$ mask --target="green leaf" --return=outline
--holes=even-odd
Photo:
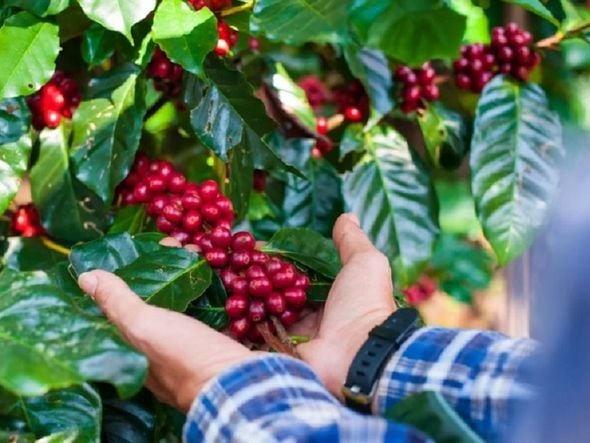
[[[275,123],[267,116],[263,103],[254,96],[252,87],[239,71],[232,69],[216,58],[209,58],[205,68],[211,84],[204,87],[203,96],[191,113],[191,123],[200,140],[223,160],[227,162],[229,152],[236,146],[241,144],[246,146],[255,153],[263,153],[269,150],[262,138],[276,127]]]
[[[332,165],[325,161],[316,161],[311,163],[308,173],[309,180],[289,175],[283,202],[283,209],[286,227],[307,227],[316,231],[327,237],[330,237],[335,220],[343,211],[343,204],[341,191],[342,181]]]
[[[252,187],[252,183],[254,170],[254,166],[252,160],[252,155],[247,145],[241,144],[232,149],[229,156],[228,173],[229,171],[229,192],[228,194],[232,201],[237,220],[242,220],[247,213]]]
[[[457,300],[463,303],[470,303],[474,292],[487,288],[491,281],[493,273],[493,259],[482,247],[468,242],[455,235],[443,234],[438,241],[432,259],[431,264],[440,286],[444,291]]]
[[[0,276],[0,341],[4,356],[0,363],[0,385],[17,395],[30,396],[42,395],[52,389],[61,388],[91,380],[108,382],[116,386],[120,395],[127,396],[137,391],[143,383],[147,369],[147,361],[121,339],[115,329],[104,320],[100,320],[80,312],[66,295],[38,274],[17,273],[6,269]]]
[[[121,268],[117,269],[115,273],[125,281],[133,291],[142,297],[148,303],[169,309],[181,312],[185,311],[189,303],[199,298],[211,284],[211,278],[212,271],[208,264],[195,253],[182,248],[171,248],[161,247],[159,250],[143,254],[135,261]]]
[[[467,17],[465,33],[463,37],[463,43],[489,43],[490,39],[489,25],[487,16],[483,8],[478,6],[475,6],[473,0],[449,0],[449,6],[455,11]]]
[[[409,147],[405,139],[393,129],[385,126],[379,126],[370,131],[366,136],[366,145],[369,155],[344,177],[343,193],[346,204],[360,219],[362,227],[372,241],[393,263],[397,279],[401,286],[405,286],[416,279],[430,258],[438,232],[436,196],[429,176],[424,169],[419,158]]]
[[[271,72],[268,83],[272,91],[278,100],[283,111],[298,123],[302,124],[306,129],[313,133],[316,133],[316,117],[307,99],[306,92],[293,81],[284,67],[280,63],[276,63]]]
[[[537,15],[551,23],[557,27],[559,27],[559,22],[552,14],[543,4],[540,0],[502,0],[508,3],[515,4]]]
[[[153,11],[156,5],[156,0],[77,0],[85,14],[92,20],[100,24],[104,27],[122,34],[133,44],[133,40],[131,32],[132,26],[140,21]]]
[[[140,78],[137,68],[130,68],[124,72],[125,80],[112,92],[111,99],[99,98],[82,102],[75,115],[74,122],[71,155],[76,177],[106,203],[111,203],[114,197],[114,189],[127,175],[133,162],[140,142],[142,125],[146,110],[144,82]]]
[[[339,148],[339,158],[341,161],[348,155],[354,152],[357,153],[361,153],[365,152],[365,129],[361,123],[354,123],[348,125],[344,131]]]
[[[418,117],[418,121],[424,138],[425,144],[431,160],[436,166],[451,169],[459,167],[467,152],[468,147],[466,143],[468,135],[468,131],[465,123],[461,115],[444,107],[439,103],[435,103],[428,106],[427,112]]]
[[[371,106],[375,110],[377,115],[372,117],[371,121],[389,113],[393,107],[392,92],[393,81],[388,61],[381,51],[365,48],[355,45],[348,45],[344,47],[344,55],[351,73],[362,83],[371,101]]]
[[[228,322],[228,318],[225,309],[225,305],[228,295],[222,282],[218,274],[213,273],[211,286],[207,290],[204,296],[199,299],[196,304],[190,307],[187,313],[200,321],[217,330],[221,330],[227,326]]]
[[[558,164],[564,153],[561,138],[561,126],[557,115],[549,110],[546,95],[539,86],[532,84],[523,84],[498,76],[486,86],[478,104],[471,147],[470,165],[472,172],[472,188],[478,214],[486,237],[490,242],[501,264],[505,264],[524,252],[531,243],[538,228],[543,224],[552,195],[557,187],[558,177]]]
[[[482,235],[481,227],[475,211],[475,203],[471,191],[469,182],[465,179],[453,181],[440,179],[435,181],[434,186],[435,186],[439,204],[439,221],[442,232],[465,235],[474,239]]]
[[[347,9],[351,0],[259,0],[255,2],[251,21],[251,30],[255,33],[262,33],[271,40],[296,45],[308,42],[325,43],[337,43],[347,39]]]
[[[30,115],[24,99],[8,99],[0,102],[0,214],[6,210],[14,197],[20,185],[23,176],[27,168],[32,146],[29,130],[30,120]]]
[[[98,394],[88,383],[79,386],[52,391],[42,396],[25,398],[21,397],[18,404],[10,410],[8,416],[19,418],[26,422],[33,433],[44,442],[68,442],[77,443],[100,442],[102,404]]]
[[[309,229],[299,228],[284,228],[275,233],[271,239],[265,244],[262,250],[267,253],[280,255],[285,257],[309,268],[331,279],[335,278],[341,268],[341,264],[338,253],[332,241],[323,237],[316,232]]]
[[[24,9],[24,10],[41,17],[58,14],[70,6],[73,0],[5,0],[5,6],[15,6]]]
[[[123,400],[111,389],[101,387],[100,391],[103,404],[102,434],[104,442],[151,443],[155,441],[154,437],[156,425],[155,400],[146,388],[130,399]]]
[[[108,59],[114,54],[116,47],[118,38],[118,34],[115,33],[106,29],[100,25],[94,23],[83,33],[82,48],[82,57],[89,65],[94,66],[99,65]]]
[[[116,234],[126,232],[132,234],[136,234],[142,231],[146,221],[147,216],[146,211],[143,205],[132,205],[130,206],[125,206],[118,209],[113,223],[108,232],[110,234]]]
[[[385,412],[385,417],[396,422],[411,426],[421,431],[437,442],[478,443],[484,442],[462,419],[453,409],[440,393],[432,391],[427,391],[413,394],[402,400]]]
[[[157,241],[162,237],[151,238],[151,234],[142,234],[132,237],[127,233],[107,235],[99,239],[72,247],[70,261],[76,275],[95,269],[100,269],[116,273],[139,295],[150,303],[170,309],[184,311],[189,303],[202,295],[211,282],[211,268],[193,252],[180,248],[171,248],[159,245]]]
[[[72,242],[92,239],[102,234],[108,221],[108,207],[95,195],[77,181],[71,174],[66,142],[68,134],[64,126],[55,130],[45,129],[40,133],[40,157],[30,173],[33,200],[40,213],[44,227],[56,238]]]
[[[196,75],[204,77],[203,64],[206,56],[215,48],[218,38],[216,17],[208,8],[203,8],[196,12],[185,0],[163,0],[158,7],[154,16],[153,33],[153,40],[157,43],[173,62],[180,64],[186,70]]]
[[[459,50],[465,30],[466,18],[450,8],[441,0],[354,0],[350,12],[350,19],[360,38],[370,47],[381,50],[388,55],[412,66],[418,65],[428,60],[439,58],[454,58],[459,54]]]
[[[55,61],[58,55],[60,48],[58,33],[58,28],[55,24],[43,21],[26,12],[21,12],[7,19],[0,29],[0,66],[4,67],[0,71],[0,99],[11,97],[31,95],[50,79],[55,69]]]
[[[135,261],[140,256],[141,251],[136,240],[129,233],[122,233],[120,234],[110,234],[95,240],[77,245],[72,248],[69,259],[74,271],[77,275],[95,269],[101,269],[107,271],[112,272]],[[158,247],[154,245],[154,250]]]
[[[9,244],[8,249],[3,258],[6,267],[19,271],[26,271],[45,270],[54,266],[58,263],[66,260],[66,256],[47,248],[39,237],[29,238],[17,237],[13,237],[8,240]]]

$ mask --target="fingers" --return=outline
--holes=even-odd
[[[347,264],[354,255],[369,253],[381,254],[373,245],[360,227],[360,223],[355,214],[342,214],[336,221],[333,231],[333,239],[340,255],[343,265]]]
[[[136,318],[148,307],[127,285],[123,280],[111,273],[100,270],[96,270],[81,274],[78,279],[78,283],[82,290],[95,300],[110,321],[125,335],[131,323],[129,318]]]
[[[161,246],[174,247],[178,248],[182,246],[180,242],[176,239],[172,237],[166,237],[159,242]]]

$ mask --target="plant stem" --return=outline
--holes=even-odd
[[[564,40],[571,38],[577,37],[587,29],[590,28],[590,22],[578,26],[564,33],[559,31],[555,34],[551,36],[541,40],[534,45],[538,48],[554,49]]]
[[[220,17],[225,17],[237,14],[241,12],[251,10],[254,6],[254,1],[250,1],[241,5],[225,9],[220,12]]]
[[[168,98],[164,95],[163,95],[148,109],[144,118],[144,121],[146,121],[158,112],[162,106],[168,102]]]
[[[42,242],[47,248],[57,252],[63,255],[69,255],[71,251],[69,248],[63,246],[44,236],[40,238]]]

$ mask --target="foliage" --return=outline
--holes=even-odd
[[[564,152],[558,115],[580,122],[581,103],[567,83],[590,67],[589,12],[572,1],[378,0],[236,0],[224,10],[197,9],[184,0],[5,0],[0,7],[0,189],[2,270],[0,276],[0,440],[18,435],[19,441],[98,441],[102,438],[148,441],[178,433],[178,418],[140,389],[146,374],[146,359],[128,347],[76,285],[75,276],[97,267],[118,273],[145,301],[188,314],[220,330],[228,324],[224,306],[228,296],[219,276],[197,252],[161,247],[154,219],[139,205],[123,206],[121,190],[139,151],[170,161],[192,180],[215,179],[232,201],[240,227],[267,241],[262,250],[291,260],[311,277],[310,300],[316,305],[324,301],[341,264],[329,236],[336,217],[346,210],[355,212],[367,234],[392,263],[397,287],[409,287],[425,272],[435,277],[443,290],[467,304],[473,292],[487,287],[495,264],[505,265],[526,251],[542,225],[558,181],[557,167]],[[497,74],[480,96],[458,89],[452,79],[452,62],[459,57],[461,45],[493,41],[491,30],[507,5],[525,9],[534,25],[536,47],[544,59],[531,75],[540,85]],[[45,99],[36,92],[55,75],[65,72],[80,88],[83,99],[53,124],[52,115],[43,115],[44,127],[36,116]],[[428,60],[437,74],[428,80],[434,100],[416,103],[417,113],[402,113],[404,85],[393,73],[405,65],[415,68]],[[14,219],[16,194],[37,207],[45,236],[37,238],[21,238]],[[445,409],[438,398],[420,398],[421,409]],[[448,432],[469,434],[458,425]],[[477,246],[486,240],[491,250]],[[252,176],[265,177],[258,185]]]

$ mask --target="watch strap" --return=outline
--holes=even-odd
[[[418,327],[420,319],[418,312],[412,308],[403,308],[398,310],[390,316],[381,324],[372,329],[367,340],[362,346],[356,355],[349,370],[345,384],[342,391],[346,401],[346,405],[364,413],[369,413],[374,392],[378,380],[391,354],[400,348],[403,343]]]

